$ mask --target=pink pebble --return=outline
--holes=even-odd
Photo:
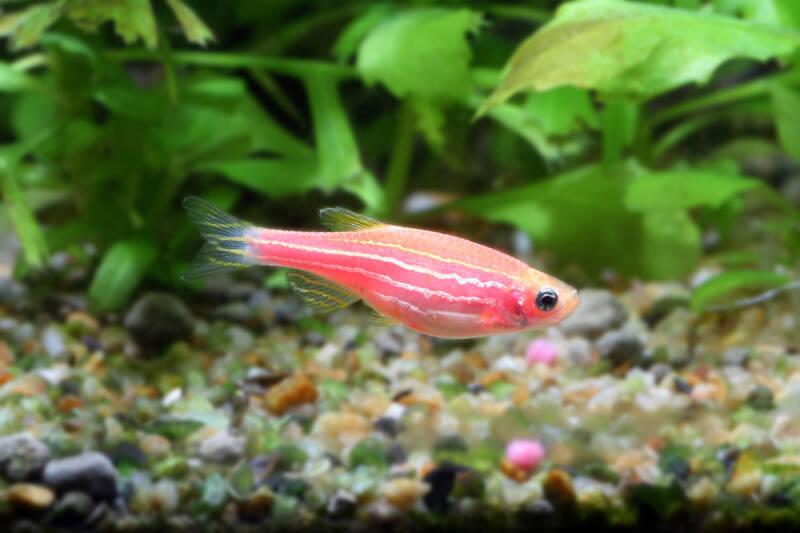
[[[527,472],[534,470],[544,458],[546,452],[544,446],[537,440],[515,439],[511,441],[506,449],[506,458],[516,467]]]
[[[530,364],[541,363],[547,365],[551,365],[555,363],[557,355],[557,351],[555,345],[550,341],[545,338],[539,337],[532,341],[526,351],[526,361]]]

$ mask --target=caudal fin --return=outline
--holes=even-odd
[[[189,216],[197,226],[201,234],[206,241],[188,271],[182,275],[182,279],[188,281],[221,274],[252,266],[254,262],[249,250],[247,239],[247,234],[253,226],[226,213],[209,202],[198,197],[191,196],[184,199],[183,205]]]

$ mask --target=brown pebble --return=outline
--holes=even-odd
[[[11,486],[6,492],[5,496],[9,504],[16,509],[41,510],[48,508],[51,506],[55,498],[53,491],[46,487],[38,485],[26,483],[19,483]]]
[[[529,477],[529,473],[519,468],[512,463],[507,458],[503,458],[500,462],[499,467],[502,473],[508,478],[518,482],[522,482],[526,481]]]
[[[8,370],[4,369],[0,369],[0,385],[3,385],[8,382],[12,380],[14,376]]]
[[[543,486],[545,497],[553,504],[557,506],[563,506],[573,503],[575,499],[575,494],[571,480],[569,476],[565,471],[559,469],[555,469],[550,471],[544,481]]]
[[[274,501],[274,494],[268,487],[262,486],[246,500],[239,504],[239,514],[244,517],[251,520],[257,520],[266,517],[271,511]]]
[[[12,365],[15,361],[15,356],[13,352],[6,342],[0,340],[0,367],[8,366]]]
[[[372,431],[372,426],[369,420],[365,417],[355,413],[345,412],[330,412],[321,414],[315,422],[313,427],[312,432],[335,440],[342,444],[347,445],[354,444],[368,435]]]
[[[412,509],[417,503],[430,489],[430,485],[419,480],[404,478],[397,478],[383,484],[380,490],[381,495],[390,503],[400,509],[408,511]]]
[[[504,375],[502,371],[497,370],[485,374],[480,378],[478,382],[485,387],[487,387],[492,384],[496,382],[504,380]]]
[[[63,413],[69,413],[74,409],[83,407],[83,402],[77,397],[73,395],[65,395],[58,400],[57,405],[58,410]]]
[[[157,434],[145,434],[139,440],[139,446],[144,453],[149,456],[160,457],[165,457],[171,452],[171,445],[169,439]]]
[[[67,315],[65,323],[68,328],[82,334],[96,335],[100,328],[99,321],[87,313],[80,311],[73,311]]]
[[[307,403],[314,402],[318,396],[318,392],[314,384],[304,373],[297,372],[270,389],[267,394],[264,400],[265,407],[273,414],[277,415],[281,415],[290,408]]]

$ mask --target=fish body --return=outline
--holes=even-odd
[[[579,302],[575,289],[511,256],[483,245],[458,237],[436,232],[387,224],[338,208],[322,210],[323,223],[337,231],[329,232],[288,231],[256,227],[240,221],[197,198],[188,198],[185,204],[207,241],[206,246],[186,278],[253,265],[283,266],[293,269],[287,276],[290,284],[306,302],[322,312],[337,309],[361,299],[376,312],[375,323],[400,324],[429,335],[448,338],[464,338],[542,328],[558,322],[570,314]]]

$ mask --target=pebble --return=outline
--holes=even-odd
[[[374,342],[379,352],[383,357],[396,356],[400,355],[403,350],[403,335],[393,328],[389,329],[384,328],[375,335]]]
[[[46,483],[60,492],[72,490],[84,491],[97,500],[113,500],[118,492],[116,487],[117,475],[115,467],[106,455],[98,452],[91,451],[69,457],[50,461],[45,467],[43,476]]]
[[[146,455],[158,458],[166,457],[171,452],[171,445],[169,439],[157,434],[145,434],[139,438],[139,446]]]
[[[396,418],[384,416],[375,420],[373,424],[374,429],[383,433],[392,438],[395,438],[398,434],[400,430],[399,424]]]
[[[531,342],[526,351],[525,359],[530,364],[538,364],[551,365],[555,363],[557,358],[557,349],[553,342],[543,337],[539,337]]]
[[[133,305],[125,316],[124,324],[135,342],[144,349],[153,350],[161,349],[178,340],[187,339],[191,336],[194,324],[194,317],[184,303],[177,297],[167,293],[150,292],[141,296]]]
[[[371,432],[371,425],[368,419],[361,415],[355,413],[345,412],[326,412],[318,416],[312,428],[312,433],[317,434],[345,446],[352,445],[366,437]]]
[[[347,517],[353,514],[356,508],[357,501],[354,495],[344,490],[339,489],[331,496],[326,505],[326,510],[328,514],[336,518]]]
[[[762,384],[758,384],[750,392],[747,399],[748,404],[755,409],[766,410],[772,409],[775,407],[774,402],[774,396],[770,388]]]
[[[234,462],[242,457],[245,447],[245,436],[234,435],[227,431],[222,431],[207,438],[200,443],[197,450],[198,456],[205,461],[211,463],[229,463]]]
[[[384,483],[380,489],[380,493],[389,503],[402,510],[408,511],[414,508],[419,501],[432,489],[428,483],[413,479],[403,478],[397,478]]]
[[[461,472],[468,470],[463,467],[447,461],[445,461],[424,476],[423,481],[431,487],[424,496],[423,500],[427,508],[432,511],[440,512],[447,509],[449,497],[455,485],[456,475]]]
[[[726,350],[723,355],[723,364],[727,366],[746,367],[748,361],[750,357],[751,351],[749,348],[743,347],[733,347]]]
[[[46,353],[52,357],[57,357],[66,351],[66,345],[62,334],[57,328],[50,326],[43,331],[41,339]]]
[[[96,318],[83,311],[73,311],[66,316],[65,324],[69,331],[78,337],[82,335],[97,335],[100,327],[99,323]]]
[[[41,510],[49,508],[55,500],[55,495],[52,490],[47,487],[26,483],[18,483],[11,486],[5,493],[5,497],[10,505],[16,509],[27,510]]]
[[[85,521],[86,517],[90,514],[94,506],[92,498],[86,493],[79,491],[68,491],[57,501],[54,511],[56,517],[56,521],[60,524],[65,525],[77,524]]]
[[[0,469],[6,478],[12,481],[21,481],[36,476],[44,467],[50,457],[50,452],[47,446],[27,433],[21,433],[0,438]]]
[[[575,500],[575,493],[571,479],[568,473],[561,469],[554,469],[549,471],[543,482],[543,487],[545,498],[556,507],[563,507],[572,504]]]
[[[291,408],[304,404],[316,401],[318,394],[318,390],[312,381],[303,372],[296,372],[289,377],[281,381],[276,385],[270,388],[264,399],[264,405],[272,414],[281,415]]]
[[[601,358],[609,361],[615,366],[619,366],[626,363],[633,362],[640,358],[644,350],[644,342],[638,334],[623,330],[606,331],[596,342],[596,346]]]
[[[524,471],[529,472],[536,469],[546,454],[544,446],[538,440],[522,439],[514,439],[508,445],[505,453],[507,459],[516,467]]]
[[[663,363],[658,363],[649,368],[649,372],[653,375],[654,381],[657,384],[672,371],[672,367],[670,365]]]
[[[627,310],[617,297],[611,291],[600,289],[585,289],[580,292],[581,303],[571,316],[560,323],[559,327],[563,333],[569,336],[582,336],[590,338],[596,338],[606,331],[617,328],[623,324],[627,318],[628,314]]]

